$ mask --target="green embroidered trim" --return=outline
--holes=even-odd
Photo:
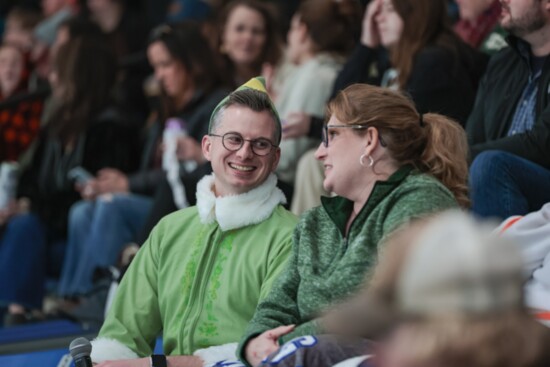
[[[235,234],[233,233],[228,233],[220,244],[216,258],[216,262],[212,271],[206,297],[204,309],[206,312],[205,319],[198,328],[198,334],[202,334],[199,340],[199,344],[207,345],[208,339],[219,335],[218,324],[218,319],[213,310],[215,302],[218,296],[218,292],[221,285],[221,277],[224,270],[224,264],[232,251]]]
[[[196,238],[195,243],[193,243],[193,252],[187,265],[182,282],[182,290],[181,294],[183,298],[183,303],[185,307],[181,309],[182,313],[189,309],[191,292],[192,287],[194,283],[195,279],[197,273],[198,265],[201,255],[203,248],[199,245],[204,243],[204,239],[207,228],[205,225]],[[178,315],[184,319],[183,314]]]

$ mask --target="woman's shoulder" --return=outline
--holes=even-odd
[[[396,190],[396,192],[401,194],[406,193],[409,195],[416,196],[420,199],[427,197],[434,201],[437,197],[448,199],[446,198],[450,198],[454,200],[454,196],[449,189],[433,176],[415,170],[400,184]]]

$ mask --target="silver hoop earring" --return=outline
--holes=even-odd
[[[364,159],[366,155],[367,154],[362,154],[360,157],[359,162],[361,166],[366,167],[365,162],[364,164]]]
[[[366,167],[368,166],[366,165],[365,164],[364,159],[366,155],[367,154],[362,154],[359,161],[361,166]],[[369,162],[368,167],[372,167],[374,163],[372,156],[368,155]]]

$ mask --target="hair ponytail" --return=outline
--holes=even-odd
[[[425,130],[426,142],[423,152],[421,153],[417,167],[422,171],[430,174],[443,183],[454,195],[457,201],[461,207],[468,207],[469,203],[467,182],[468,172],[467,158],[468,150],[468,146],[466,136],[462,127],[454,121],[440,114],[429,113],[422,116],[423,128]]]

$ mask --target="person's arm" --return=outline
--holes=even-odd
[[[546,108],[535,122],[532,129],[526,132],[494,140],[476,144],[470,146],[470,152],[472,161],[479,153],[488,150],[499,150],[511,153],[540,165],[546,168],[550,168],[550,104]]]
[[[157,227],[143,247],[139,251],[122,280],[114,302],[100,331],[98,338],[92,342],[92,361],[97,362],[112,360],[129,359],[148,356],[152,353],[156,339],[162,329],[162,322],[158,297],[158,282],[160,243],[162,237]]]
[[[511,153],[545,167],[550,167],[550,103],[545,106],[535,121],[532,130],[511,136],[504,136],[497,138],[487,136],[488,132],[493,130],[502,131],[502,127],[510,126],[510,121],[502,120],[488,120],[486,116],[493,116],[495,109],[503,110],[507,112],[495,114],[506,119],[508,115],[511,120],[515,107],[505,103],[496,104],[510,94],[514,97],[516,92],[502,91],[502,83],[498,82],[499,78],[503,78],[510,70],[502,60],[506,57],[510,57],[509,51],[505,50],[492,57],[486,73],[482,79],[478,90],[474,107],[466,125],[471,161],[480,153],[487,150],[499,150]],[[546,92],[539,89],[539,95]],[[504,130],[501,135],[505,135],[508,131]],[[515,103],[513,100],[508,103]],[[497,100],[498,96],[502,97]]]
[[[298,260],[298,252],[299,230],[297,229],[294,234],[292,253],[291,257],[280,275],[276,280],[264,300],[259,303],[253,318],[249,324],[242,340],[237,350],[237,355],[243,362],[246,361],[245,350],[247,345],[250,340],[267,331],[281,326],[297,324],[301,321],[296,298],[297,291],[300,281],[300,277],[297,266]]]
[[[157,168],[138,172],[128,176],[128,181],[129,191],[133,193],[143,194],[152,196],[155,192],[158,186],[163,180],[166,176],[164,171],[161,168]]]
[[[381,74],[373,78],[370,74],[371,69],[374,63],[380,59],[380,49],[371,48],[362,44],[358,44],[350,56],[334,82],[332,99],[338,92],[355,83],[366,83],[378,85],[381,79]]]

